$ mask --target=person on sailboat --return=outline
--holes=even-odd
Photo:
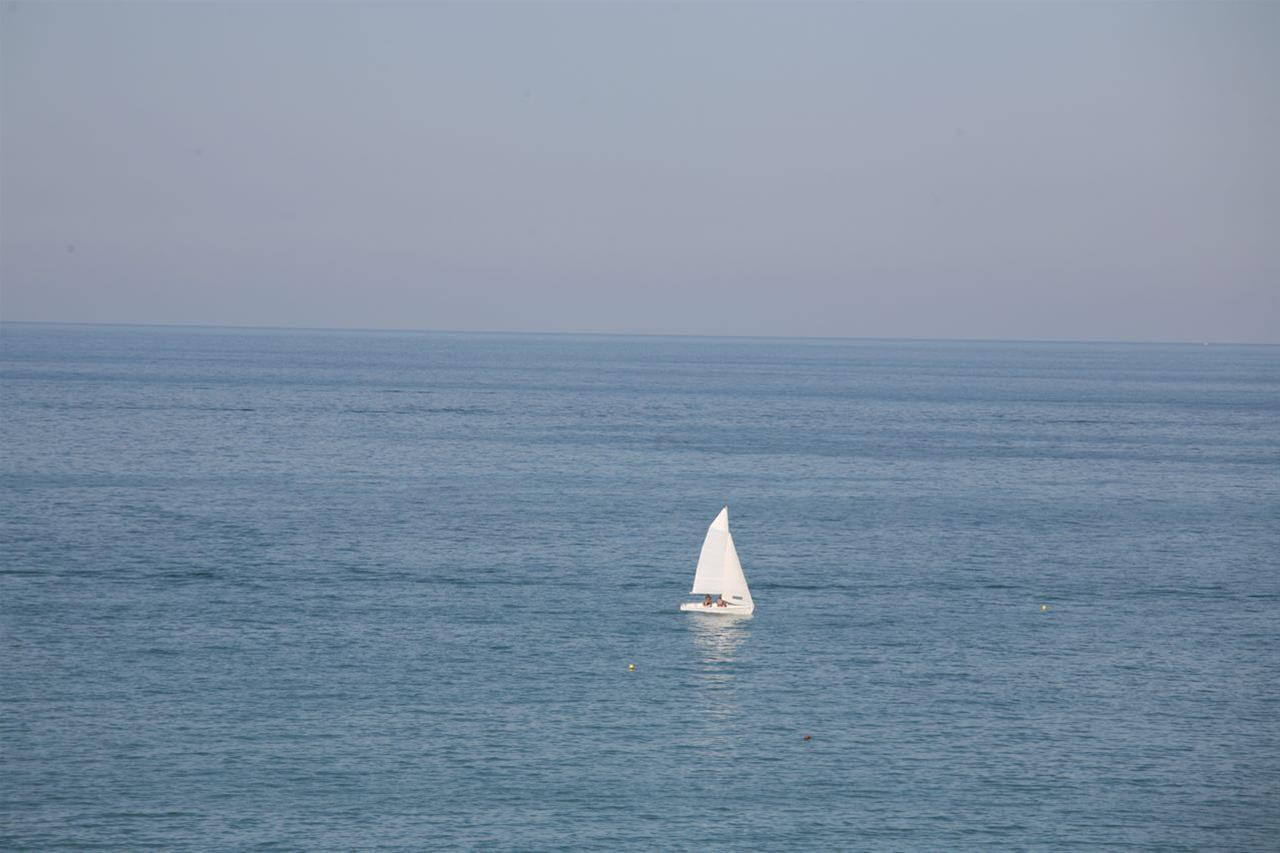
[[[704,599],[703,604],[704,607],[708,607],[712,606],[713,601],[711,595],[707,594]]]
[[[723,595],[719,595],[716,604],[717,607],[727,607],[728,603],[723,599]]]

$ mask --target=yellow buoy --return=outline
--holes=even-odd
[[[634,663],[628,665],[630,666],[628,667],[629,671],[630,671],[634,672],[636,668]]]

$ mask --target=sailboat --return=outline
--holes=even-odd
[[[710,604],[705,603],[705,598],[696,602],[686,602],[681,605],[680,610],[721,615],[748,615],[754,612],[754,606],[728,525],[728,509],[726,505],[710,525],[703,543],[696,569],[691,594],[713,597]]]

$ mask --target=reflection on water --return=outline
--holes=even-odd
[[[709,746],[726,747],[732,743],[732,727],[724,728],[725,724],[740,720],[742,713],[735,688],[736,672],[740,649],[750,635],[750,619],[745,617],[718,616],[714,617],[696,617],[688,620],[689,628],[698,656],[697,693],[700,699],[700,709],[705,718],[714,722],[719,730],[715,742]]]
[[[737,654],[740,646],[750,635],[750,619],[745,617],[725,616],[697,616],[688,620],[690,630],[702,664],[709,669],[719,671],[731,680],[733,675],[728,666],[737,662]]]

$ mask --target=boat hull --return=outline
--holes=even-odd
[[[698,602],[683,602],[680,607],[680,611],[701,613],[722,616],[744,616],[753,614],[754,607],[746,607],[734,605],[728,605],[724,607],[719,607],[714,605],[708,606]]]

